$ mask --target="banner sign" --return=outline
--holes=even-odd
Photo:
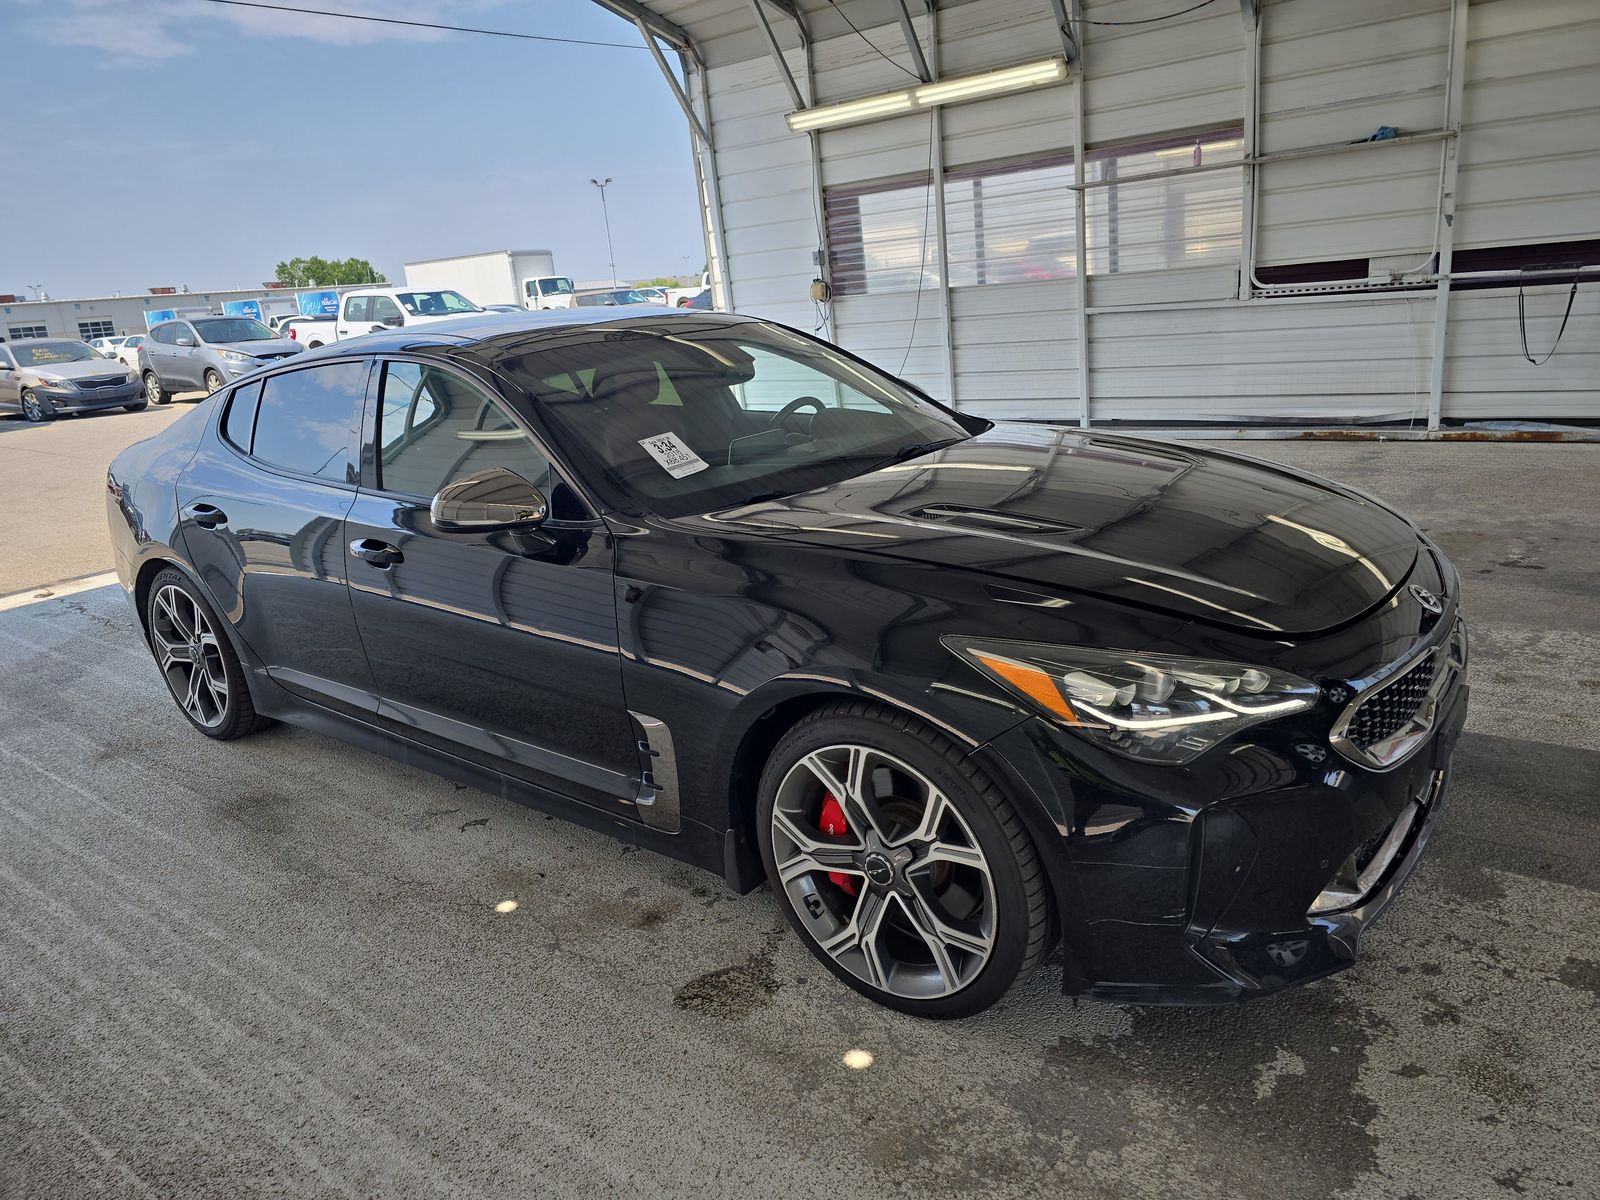
[[[161,322],[174,319],[177,314],[172,308],[163,310],[148,310],[143,314],[147,330]]]
[[[337,316],[339,297],[337,291],[327,289],[326,291],[304,292],[298,294],[297,299],[299,315],[317,317],[331,318]]]
[[[260,301],[255,299],[234,301],[226,301],[223,305],[223,315],[248,317],[258,321],[262,319]]]

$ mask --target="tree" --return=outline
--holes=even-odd
[[[375,270],[368,260],[352,257],[342,260],[329,260],[316,255],[308,258],[298,257],[277,263],[275,277],[277,281],[296,287],[373,283],[387,283],[383,274]]]

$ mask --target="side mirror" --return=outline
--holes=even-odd
[[[400,327],[404,325],[405,321],[404,316],[400,314],[392,314],[382,318],[382,324],[387,327]]]
[[[192,347],[196,344],[192,338],[186,335],[179,335],[176,339],[175,344],[180,347]]]
[[[434,498],[429,509],[435,527],[443,531],[462,532],[536,527],[546,519],[549,510],[546,498],[535,486],[507,468],[495,467],[449,482]]]

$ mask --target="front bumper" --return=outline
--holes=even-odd
[[[34,394],[54,412],[60,414],[126,406],[144,400],[143,385],[139,380],[102,388],[64,390],[45,388],[33,388]]]
[[[1446,799],[1451,758],[1466,715],[1469,688],[1461,678],[1441,697],[1432,732],[1403,762],[1383,770],[1367,769],[1312,741],[1306,729],[1261,730],[1259,738],[1205,757],[1194,768],[1153,768],[1101,753],[1086,753],[1083,741],[1039,718],[1022,723],[978,752],[1056,827],[1054,837],[1034,826],[1053,882],[1065,951],[1064,990],[1105,1000],[1149,1004],[1218,1004],[1253,998],[1334,973],[1354,963],[1362,936],[1404,885],[1426,848]],[[1369,868],[1347,902],[1328,900],[1352,858]]]

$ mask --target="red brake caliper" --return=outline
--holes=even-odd
[[[850,832],[847,820],[841,805],[831,793],[826,793],[819,816],[819,826],[822,832],[831,836],[847,836]],[[830,881],[851,896],[857,895],[857,881],[851,876],[843,872],[831,871],[826,874]]]

